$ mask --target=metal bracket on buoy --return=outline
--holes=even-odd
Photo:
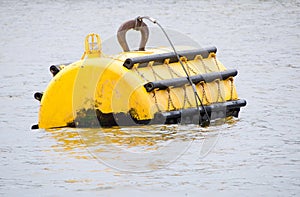
[[[96,57],[100,57],[101,53],[102,46],[101,44],[101,40],[99,34],[91,33],[87,35],[85,39],[85,49],[84,53],[81,58],[82,61],[86,56],[90,58]]]

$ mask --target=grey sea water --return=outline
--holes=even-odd
[[[155,196],[204,196],[298,196],[300,191],[300,134],[299,127],[300,109],[299,105],[300,87],[300,2],[291,0],[285,1],[220,1],[172,0],[162,1],[94,1],[50,1],[0,0],[0,7],[0,159],[0,196]],[[248,105],[241,110],[240,118],[218,126],[213,126],[205,129],[189,125],[178,128],[175,126],[140,127],[96,131],[112,135],[109,141],[81,141],[95,139],[94,130],[75,129],[31,130],[31,125],[37,123],[39,104],[33,97],[34,92],[44,90],[51,79],[49,65],[77,60],[82,56],[84,37],[91,32],[99,33],[103,40],[108,39],[116,32],[120,24],[141,15],[148,15],[158,19],[163,26],[180,32],[195,40],[202,46],[216,46],[218,50],[217,57],[228,68],[237,68],[239,73],[235,81],[240,98],[247,99]],[[124,168],[122,161],[126,161],[118,151],[105,152],[113,145],[132,152],[155,150],[156,147],[167,145],[174,139],[180,139],[189,143],[178,152],[169,154],[183,155],[172,163],[165,162],[165,153],[156,164],[169,164],[159,169],[151,165],[146,167],[152,172],[142,173],[122,172],[94,157],[91,151],[103,151],[111,165]],[[212,148],[205,157],[201,154],[203,140],[209,142],[212,138]],[[144,137],[140,132],[147,132],[148,138]],[[141,158],[134,158],[137,165]],[[125,166],[131,169],[135,166]],[[91,150],[87,145],[93,146]]]

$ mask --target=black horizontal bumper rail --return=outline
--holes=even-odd
[[[181,122],[182,123],[195,123],[195,124],[199,123],[199,116],[200,118],[200,122],[204,122],[207,117],[205,117],[205,112],[203,108],[200,108],[200,115],[197,108],[190,108],[186,109],[183,109],[174,111],[162,112],[156,112],[154,120],[158,121],[159,123],[170,124]],[[221,103],[215,103],[210,105],[204,106],[205,110],[208,112],[209,116],[212,116],[212,113],[216,113],[214,115],[214,119],[220,118],[224,118],[230,116],[238,117],[238,114],[240,110],[240,108],[246,106],[246,100],[242,99],[238,99],[240,100],[234,100],[228,101]],[[193,120],[193,117],[197,118]]]
[[[188,79],[186,77],[183,77],[179,78],[169,79],[151,82],[146,83],[144,86],[147,92],[150,92],[154,90],[155,89],[163,90],[168,88],[171,87],[180,87],[189,83]],[[237,71],[236,69],[231,69],[220,72],[213,72],[205,74],[191,76],[190,78],[193,83],[196,84],[202,81],[207,82],[211,82],[217,79],[224,80],[230,77],[232,77],[236,76],[238,72]]]
[[[153,61],[156,63],[153,65],[162,64],[163,64],[166,59],[169,59],[169,63],[179,62],[178,61],[177,57],[174,52],[169,52],[171,53],[154,54],[156,55],[143,56],[131,58],[127,58],[123,64],[123,66],[127,68],[127,69],[131,69],[132,68],[134,64],[139,63],[139,67],[145,67],[147,66],[149,62]],[[183,57],[183,56],[187,58],[187,60],[192,60],[194,59],[196,55],[200,55],[204,58],[208,57],[210,53],[216,53],[218,48],[214,47],[208,47],[208,48],[189,50],[179,51],[177,52],[179,56],[179,57]]]

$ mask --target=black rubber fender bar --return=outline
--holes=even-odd
[[[144,86],[147,92],[151,92],[155,89],[162,90],[164,90],[170,87],[180,87],[190,83],[186,77],[181,77],[179,78],[169,79],[151,82],[146,83]],[[190,77],[191,81],[195,84],[197,84],[202,81],[208,83],[213,81],[217,79],[222,80],[224,80],[230,77],[235,77],[238,73],[239,72],[235,69],[230,69],[220,72],[213,72],[199,75],[195,75]]]
[[[136,57],[132,58],[127,58],[123,64],[123,66],[127,68],[127,69],[131,69],[132,68],[134,64],[139,63],[139,68],[141,67],[145,67],[147,66],[149,62],[153,61],[156,63],[153,65],[162,64],[163,64],[166,59],[169,59],[169,63],[179,62],[178,61],[177,57],[174,52],[169,52],[171,53],[165,53],[152,55]],[[208,57],[210,53],[216,53],[218,48],[214,47],[208,47],[208,48],[189,50],[179,51],[177,52],[179,56],[179,57],[183,57],[183,56],[187,58],[187,60],[192,60],[194,59],[196,55],[201,55],[203,59]]]
[[[202,122],[205,121],[205,115],[204,110],[202,107],[199,115],[199,112],[197,108],[187,108],[189,109],[184,109],[173,111],[163,112],[159,112],[155,113],[154,118],[154,122],[156,121],[157,123],[162,124],[174,124],[179,122],[187,124],[193,123],[194,124],[198,124]],[[210,117],[212,113],[218,113],[220,117],[214,117],[217,118],[224,118],[230,116],[238,117],[238,113],[240,110],[240,108],[246,106],[247,102],[243,99],[237,99],[239,100],[234,100],[228,101],[221,103],[215,103],[210,105],[204,106],[206,111],[207,111]],[[195,121],[192,117],[196,117]],[[199,119],[200,117],[200,122],[199,121],[198,117]]]

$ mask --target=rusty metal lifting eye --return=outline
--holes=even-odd
[[[141,32],[141,39],[139,49],[139,51],[145,51],[145,47],[148,40],[149,35],[149,31],[148,26],[139,18],[137,18],[133,20],[130,20],[122,24],[118,30],[117,35],[118,40],[124,52],[126,52],[130,51],[129,47],[126,40],[126,34],[128,30],[133,29]]]

